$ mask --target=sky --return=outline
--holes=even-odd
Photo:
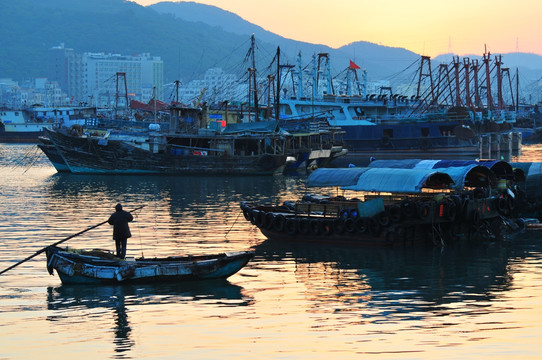
[[[234,13],[246,20],[278,35],[295,40],[327,45],[336,48],[358,41],[366,41],[387,46],[404,48],[419,54],[433,57],[451,52],[461,56],[468,55],[483,55],[485,47],[491,53],[525,52],[542,55],[542,0],[532,0],[362,0],[199,0],[194,2],[215,6]],[[159,2],[155,0],[132,0],[144,6]]]

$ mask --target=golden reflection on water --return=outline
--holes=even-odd
[[[1,269],[51,243],[107,219],[118,200],[127,210],[147,203],[131,225],[133,237],[129,241],[128,256],[159,256],[177,253],[205,253],[255,248],[257,257],[245,268],[225,282],[176,286],[150,285],[103,287],[62,287],[58,277],[46,274],[44,257],[38,257],[0,277],[0,325],[3,331],[0,358],[90,358],[291,359],[368,358],[391,359],[478,358],[509,358],[511,353],[524,359],[542,357],[539,346],[542,318],[542,247],[537,232],[526,233],[514,247],[495,245],[471,248],[385,250],[377,249],[340,248],[315,244],[287,244],[267,241],[255,227],[246,222],[239,208],[240,201],[261,201],[273,204],[297,198],[306,191],[302,177],[258,178],[240,179],[188,177],[73,176],[57,174],[43,161],[27,169],[7,163],[5,156],[0,162],[0,195],[0,265]],[[105,225],[67,242],[72,247],[114,248],[109,226]],[[517,161],[540,161],[542,146],[532,146]],[[1,147],[2,155],[14,151],[15,147]]]

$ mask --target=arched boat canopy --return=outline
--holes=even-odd
[[[310,174],[306,181],[306,187],[337,187],[352,186],[358,183],[359,177],[365,172],[369,170],[369,168],[354,167],[356,168],[318,168]]]
[[[420,193],[423,188],[430,189],[449,189],[453,186],[454,182],[450,175],[436,170],[422,169],[382,168],[343,168],[339,169],[323,168],[314,171],[308,178],[306,184],[309,187],[323,187],[338,186],[345,190],[372,192],[415,193]]]
[[[523,172],[524,180],[523,186],[526,193],[527,197],[533,200],[542,198],[542,162],[514,162],[510,163],[517,172],[521,171]]]
[[[410,159],[406,159],[402,160],[377,160],[370,163],[368,167],[389,168],[398,168],[421,169],[439,169],[459,167],[475,166],[477,165],[486,167],[491,170],[497,179],[515,180],[515,175],[512,165],[505,161],[489,160],[482,160],[478,161],[474,160],[432,160]]]
[[[438,171],[446,173],[454,180],[454,184],[453,189],[457,190],[461,190],[465,187],[482,187],[497,186],[497,178],[493,172],[487,167],[479,165],[472,164],[467,166],[457,167],[439,168]]]

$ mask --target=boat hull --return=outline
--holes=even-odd
[[[69,171],[76,174],[160,174],[183,175],[267,175],[278,174],[283,171],[287,156],[282,154],[244,155],[229,156],[222,153],[216,154],[201,151],[199,154],[183,152],[173,148],[168,148],[157,152],[141,149],[128,142],[117,140],[102,141],[103,139],[97,138],[72,136],[53,131],[47,131],[47,135]],[[52,164],[63,164],[56,155]]]
[[[322,203],[292,202],[288,205],[276,206],[266,206],[242,202],[241,206],[245,219],[257,227],[267,239],[291,242],[315,242],[342,245],[367,246],[408,246],[455,241],[461,238],[473,238],[477,236],[483,236],[487,228],[498,230],[501,215],[497,209],[498,198],[494,197],[472,199],[453,196],[437,200],[423,199],[419,197],[392,203],[385,206],[383,211],[369,216],[359,216],[359,201],[326,200]]]
[[[49,142],[50,143],[41,143],[37,145],[42,151],[46,156],[58,172],[70,172],[69,168],[66,164],[64,160],[53,144]],[[40,141],[42,141],[41,138],[40,136]]]
[[[156,259],[123,260],[113,257],[107,253],[94,251],[90,252],[63,250],[57,247],[48,247],[47,252],[47,264],[50,275],[55,269],[63,284],[108,284],[141,283],[174,283],[188,281],[194,281],[218,279],[225,279],[236,273],[247,264],[254,255],[253,251],[249,251],[194,257],[175,257]]]
[[[4,128],[0,127],[0,143],[37,143],[39,136],[43,135],[43,130],[40,128],[31,127],[33,128],[26,130],[9,131],[9,129],[4,130]],[[24,128],[26,125],[20,125],[19,128]]]

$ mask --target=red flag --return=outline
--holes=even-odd
[[[360,67],[354,63],[354,62],[350,60],[350,66],[348,66],[352,69],[360,69]]]

